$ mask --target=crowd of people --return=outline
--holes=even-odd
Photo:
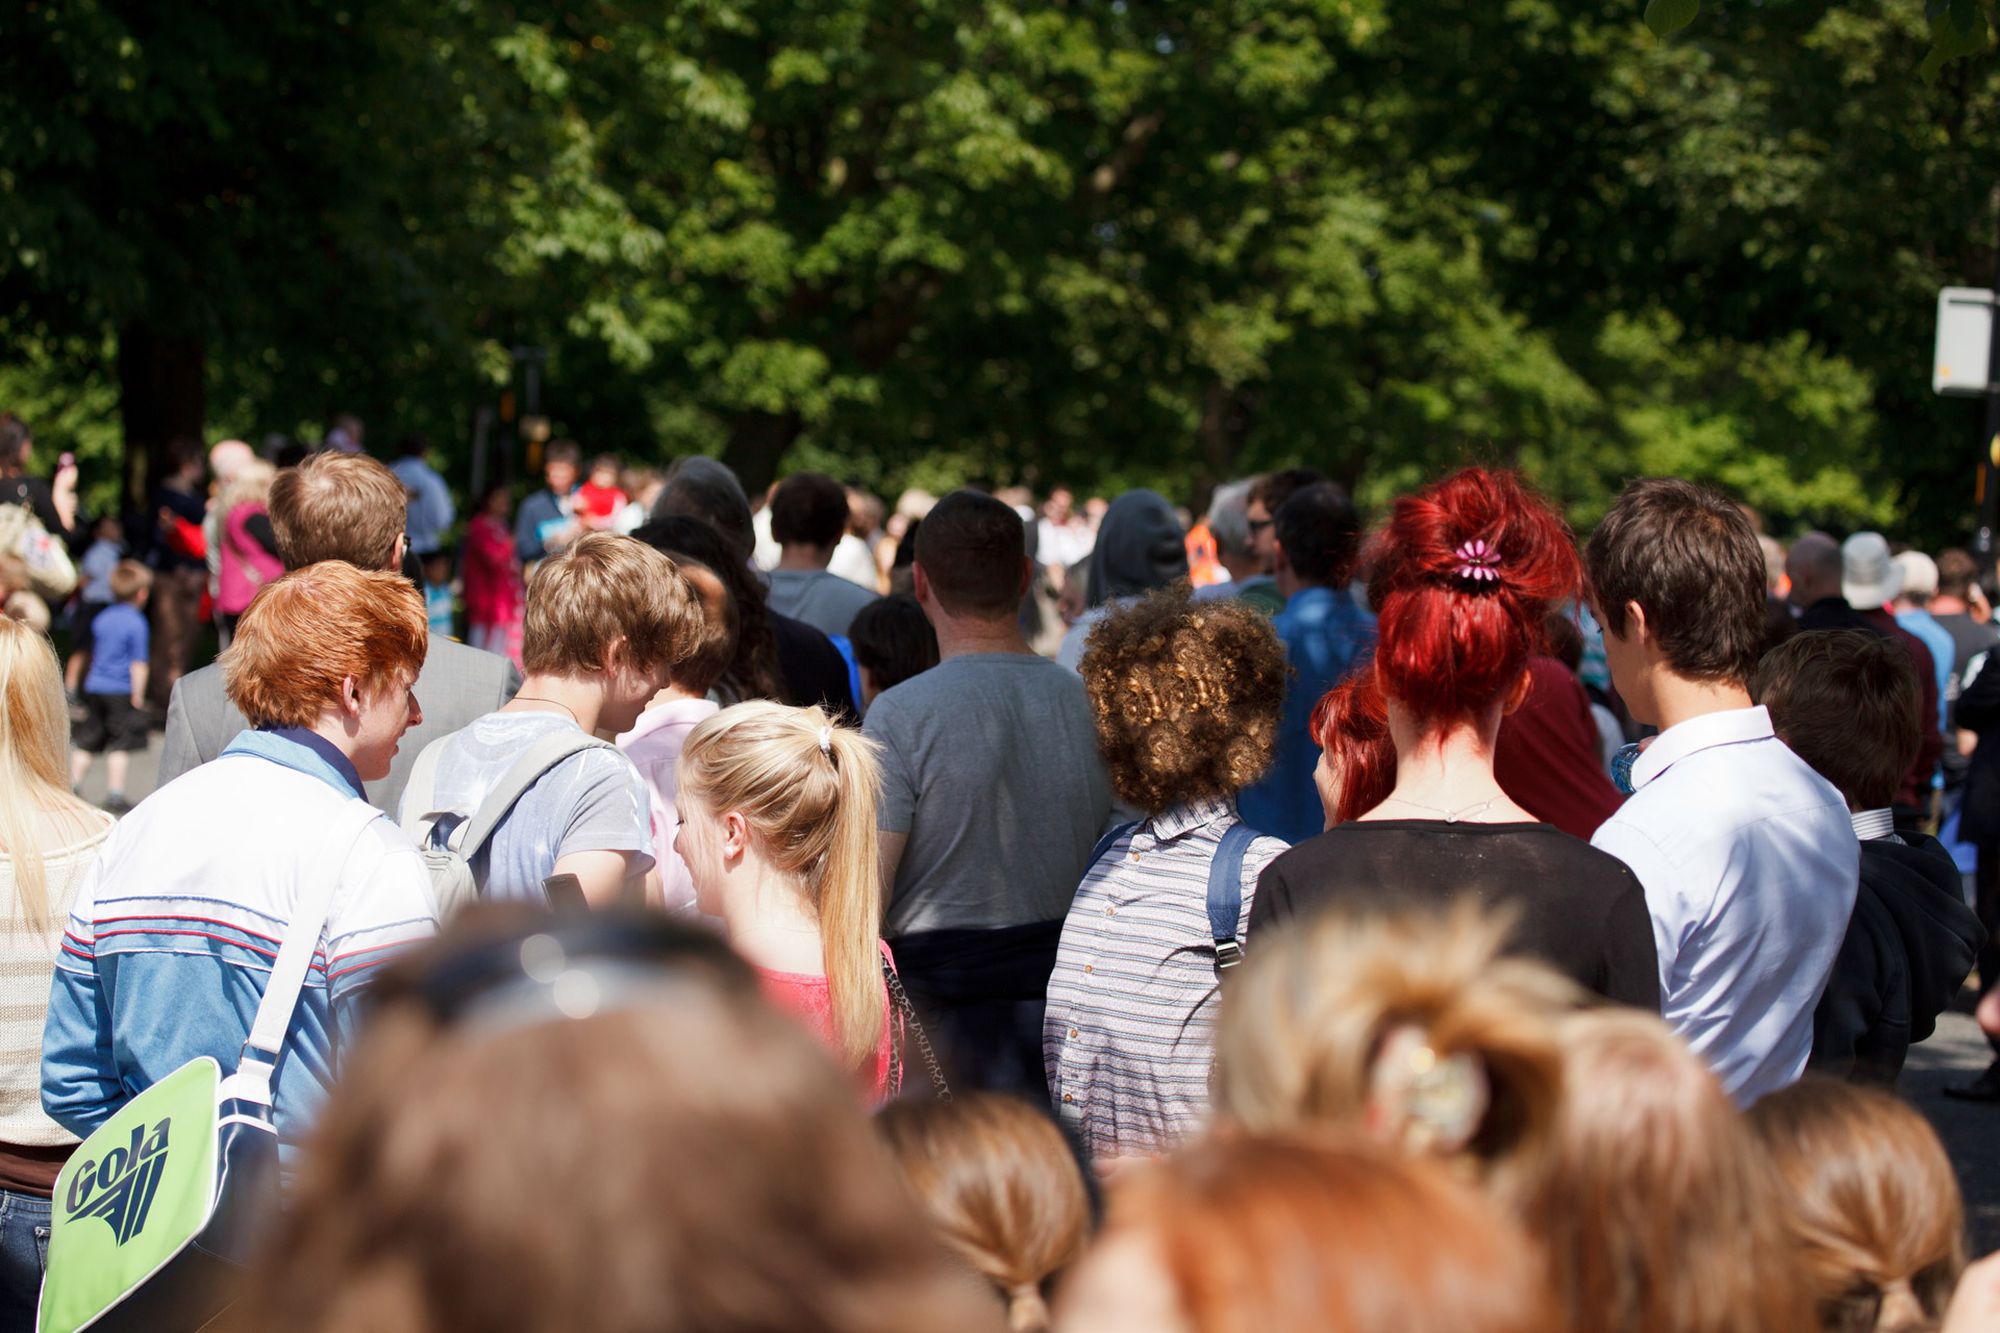
[[[61,607],[51,579],[0,623],[0,869],[11,897],[0,1109],[0,1328],[32,1328],[45,1269],[63,1281],[66,1228],[109,1225],[61,1187],[79,1144],[190,1060],[236,1068],[305,903],[325,906],[268,1081],[288,1187],[245,1267],[200,1294],[241,1327],[323,1328],[1296,1330],[1701,1333],[2000,1328],[2000,1268],[1967,1262],[1959,1188],[1938,1137],[1894,1092],[1905,1059],[1978,967],[1981,1023],[2000,1049],[2000,672],[1982,669],[1999,638],[1964,553],[1897,552],[1877,533],[1772,540],[1741,505],[1685,480],[1635,479],[1583,543],[1520,476],[1473,465],[1400,498],[1371,525],[1333,480],[1297,467],[1224,484],[1198,519],[1147,489],[1100,501],[968,489],[885,504],[826,475],[792,474],[755,500],[710,458],[643,475],[554,443],[533,495],[479,495],[466,523],[418,439],[385,466],[349,418],[304,457],[265,460],[235,443],[175,453],[142,563],[107,522],[80,532],[73,475],[29,479],[27,428],[0,416],[0,492],[80,556],[71,661],[44,634]],[[98,810],[74,792],[99,752],[114,793],[164,701],[159,788]],[[223,651],[194,670],[180,617],[210,594]],[[1959,1092],[2000,1101],[2000,1063]]]

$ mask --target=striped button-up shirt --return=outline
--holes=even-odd
[[[1209,870],[1223,833],[1238,819],[1234,801],[1210,799],[1177,807],[1140,824],[1116,842],[1087,872],[1068,913],[1048,990],[1044,1035],[1045,1068],[1055,1109],[1097,1159],[1170,1149],[1205,1121],[1219,987],[1206,901]],[[1259,837],[1250,844],[1243,859],[1238,939],[1244,936],[1258,875],[1287,845],[1277,838]]]

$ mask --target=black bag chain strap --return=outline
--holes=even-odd
[[[953,1098],[941,1064],[914,1007],[893,967],[885,957],[881,965],[886,984],[894,1005],[902,1016],[908,1032],[914,1035],[937,1099],[949,1103]],[[892,1085],[900,1093],[902,1078],[898,1067],[892,1075]],[[896,1052],[900,1043],[892,1041],[892,1062],[896,1062]]]

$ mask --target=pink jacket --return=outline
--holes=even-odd
[[[281,576],[284,567],[277,557],[264,550],[248,533],[245,525],[251,517],[266,512],[266,506],[257,500],[236,505],[224,519],[218,571],[217,610],[228,615],[239,615],[245,610],[261,587]]]
[[[482,513],[474,517],[468,527],[462,566],[463,588],[469,624],[479,626],[508,625],[520,618],[524,594],[511,531],[504,524]]]
[[[652,833],[656,861],[662,876],[666,909],[675,913],[695,913],[695,888],[685,863],[672,847],[680,825],[677,803],[676,768],[683,744],[696,725],[719,710],[718,704],[705,700],[674,700],[651,707],[642,714],[632,730],[617,737],[617,745],[643,776],[651,793]]]

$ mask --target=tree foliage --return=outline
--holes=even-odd
[[[1391,7],[1386,0],[1071,0],[1031,6],[988,0],[657,0],[565,5],[383,0],[219,0],[169,13],[128,0],[32,0],[0,26],[0,346],[18,361],[1,386],[67,374],[87,402],[139,333],[195,342],[210,429],[297,430],[343,408],[464,447],[470,407],[504,385],[515,345],[549,348],[546,400],[561,430],[640,458],[719,451],[756,483],[803,462],[889,484],[974,478],[1161,485],[1184,494],[1258,466],[1309,460],[1376,500],[1472,455],[1520,463],[1587,522],[1634,471],[1671,472],[1726,484],[1780,525],[1915,522],[1923,535],[1949,535],[1963,522],[1970,413],[1930,400],[1923,371],[1935,287],[1984,277],[1993,264],[1987,192],[2000,141],[1994,62],[1960,58],[1919,80],[1940,19],[1905,0],[1823,7],[1711,3],[1668,42],[1647,33],[1631,0],[1540,0]],[[1691,5],[1652,0],[1655,28],[1692,18]]]

